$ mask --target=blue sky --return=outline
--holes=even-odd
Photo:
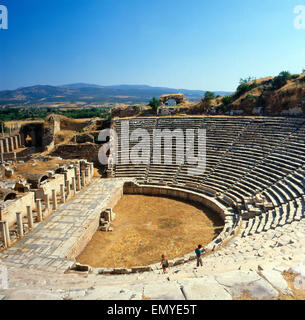
[[[0,30],[0,90],[40,84],[56,85],[79,82],[93,83],[102,85],[123,84],[144,84],[177,88],[212,90],[235,90],[241,77],[253,76],[257,78],[277,74],[283,70],[300,73],[305,66],[305,30],[294,29],[294,6],[305,5],[305,0],[152,0],[0,0],[0,4],[8,6],[8,30]]]

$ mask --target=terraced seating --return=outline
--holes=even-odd
[[[152,119],[131,119],[130,130],[139,127],[147,128],[149,132],[151,141],[160,133],[154,133],[154,129],[167,129],[171,130],[182,129],[184,133],[189,129],[206,128],[206,166],[204,172],[195,165],[185,163],[185,157],[180,154],[187,140],[173,144],[173,159],[182,160],[171,164],[164,163],[164,154],[167,150],[163,139],[159,141],[162,157],[162,164],[153,163],[151,154],[149,163],[141,165],[117,165],[114,169],[114,176],[118,177],[131,176],[137,179],[139,183],[150,184],[165,184],[185,189],[198,191],[216,198],[226,206],[236,208],[244,199],[253,197],[258,194],[265,196],[267,202],[272,204],[266,209],[262,208],[261,213],[245,222],[242,233],[244,236],[262,232],[303,218],[305,209],[304,197],[305,193],[305,119],[288,118],[202,117],[185,118],[171,117],[170,118]],[[198,156],[198,137],[195,133],[194,150],[194,156]],[[115,121],[114,126],[120,128],[120,121]]]

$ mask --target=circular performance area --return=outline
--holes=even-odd
[[[78,262],[89,265],[93,267],[118,268],[130,268],[136,266],[147,265],[160,262],[162,253],[166,255],[168,259],[172,259],[180,257],[194,250],[199,243],[204,246],[211,242],[222,231],[224,223],[222,218],[216,213],[200,204],[167,197],[160,197],[145,195],[125,194],[119,201],[113,210],[117,216],[112,224],[114,232],[105,232],[97,231],[90,242],[77,259]]]

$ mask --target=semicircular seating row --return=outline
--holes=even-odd
[[[122,120],[115,120],[113,126],[118,135],[118,149],[117,164],[110,168],[113,177],[128,177],[135,178],[139,184],[160,185],[166,185],[201,192],[214,197],[223,204],[234,209],[245,221],[242,235],[245,236],[275,228],[305,217],[305,119],[291,118],[202,117],[147,118],[128,119],[130,132],[138,128],[146,129],[150,136],[151,157],[149,163],[137,164],[120,164],[121,154],[121,142],[129,138],[120,134]],[[187,129],[206,129],[206,170],[198,175],[189,175],[189,169],[196,171],[196,166],[185,163],[168,165],[164,164],[154,164],[152,160],[152,143],[154,138],[154,129],[183,129],[185,133]],[[178,140],[173,145],[173,158],[180,155],[186,141],[181,145]],[[198,136],[195,135],[194,153],[198,156]],[[263,199],[267,206],[256,203],[258,198]],[[164,155],[164,140],[161,140],[161,151]],[[136,143],[129,142],[130,151]]]

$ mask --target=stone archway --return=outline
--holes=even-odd
[[[26,147],[33,147],[40,148],[42,147],[43,129],[43,123],[33,123],[29,124],[26,124],[21,127],[20,132],[21,137],[23,142]]]
[[[160,98],[160,102],[161,104],[165,104],[167,101],[171,100],[175,100],[177,105],[183,103],[187,102],[186,101],[186,99],[184,95],[185,94],[169,94],[165,95],[162,95]]]

